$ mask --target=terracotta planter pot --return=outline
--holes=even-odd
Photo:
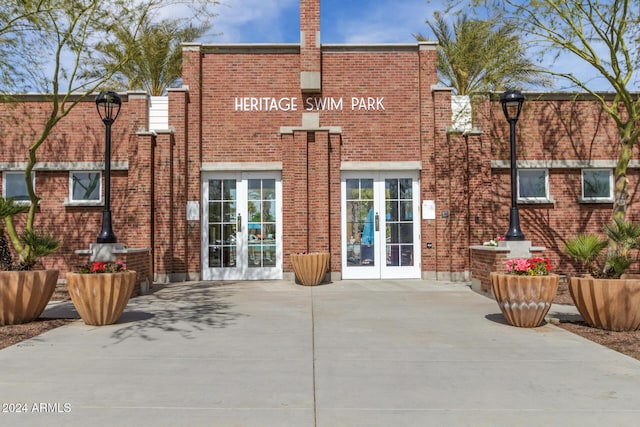
[[[296,278],[301,285],[311,286],[321,284],[324,279],[329,267],[330,253],[312,253],[308,254],[291,254],[291,262]]]
[[[545,276],[525,276],[493,272],[490,274],[493,293],[503,314],[510,325],[521,327],[535,327],[540,326],[549,310],[557,292],[559,276],[553,274]]]
[[[613,331],[631,331],[640,329],[640,279],[598,279],[590,277],[572,277],[569,282],[569,291],[574,302],[584,321],[590,326]]]
[[[58,270],[46,270],[42,271],[0,271],[0,325],[11,325],[31,322],[41,315],[54,292],[59,274]]]
[[[121,315],[131,296],[135,284],[136,274],[133,270],[119,273],[84,274],[72,273],[67,274],[67,287],[73,303],[86,325],[109,325],[115,323]]]

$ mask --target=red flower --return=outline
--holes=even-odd
[[[91,271],[93,273],[98,272],[104,270],[105,267],[103,262],[94,262],[92,266]]]

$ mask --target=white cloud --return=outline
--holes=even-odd
[[[269,42],[298,42],[299,14],[299,0],[223,0],[224,4],[217,8],[218,15],[214,21],[214,32],[222,33],[214,39],[216,43]],[[295,40],[287,40],[292,28],[296,29],[294,33],[296,36]]]
[[[416,41],[411,34],[428,31],[425,20],[431,17],[434,6],[426,0],[353,0],[349,1],[339,0],[324,0],[321,4],[322,19],[321,23],[322,43],[403,43]],[[253,43],[286,42],[297,43],[299,39],[299,0],[223,0],[224,4],[217,7],[218,16],[214,19],[214,32],[221,34],[211,41],[217,43]]]
[[[436,8],[425,0],[390,1],[385,0],[368,2],[363,1],[351,2],[349,8],[335,13],[337,18],[335,22],[322,22],[323,42],[336,43],[412,43],[416,41],[412,34],[419,33],[426,34],[428,28],[424,22],[432,17],[432,11]]]

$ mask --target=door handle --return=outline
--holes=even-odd
[[[375,218],[375,231],[378,232],[379,230],[379,215],[376,211]]]
[[[237,232],[242,232],[242,219],[241,214],[238,214],[237,217]]]

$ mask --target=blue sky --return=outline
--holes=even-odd
[[[430,0],[321,0],[321,40],[322,44],[417,43],[412,34],[420,33],[431,40],[435,38],[424,21],[432,18],[434,10],[439,10],[443,8],[442,2]],[[299,0],[222,0],[224,4],[218,7],[213,30],[217,35],[208,37],[202,42],[221,43],[299,43]],[[610,90],[610,86],[600,78],[592,80],[594,74],[590,66],[577,60],[571,55],[557,57],[553,66],[550,62],[542,66],[552,67],[556,70],[571,70],[583,80],[591,80],[591,87],[597,90]],[[567,81],[561,80],[556,82],[555,90],[576,90],[569,86]]]
[[[340,43],[415,43],[414,33],[430,34],[424,21],[432,16],[432,11],[440,6],[426,0],[322,0],[321,5],[321,42],[325,44]],[[217,9],[219,15],[214,21],[214,32],[222,33],[207,40],[216,43],[299,43],[299,0],[223,0],[224,4]]]

